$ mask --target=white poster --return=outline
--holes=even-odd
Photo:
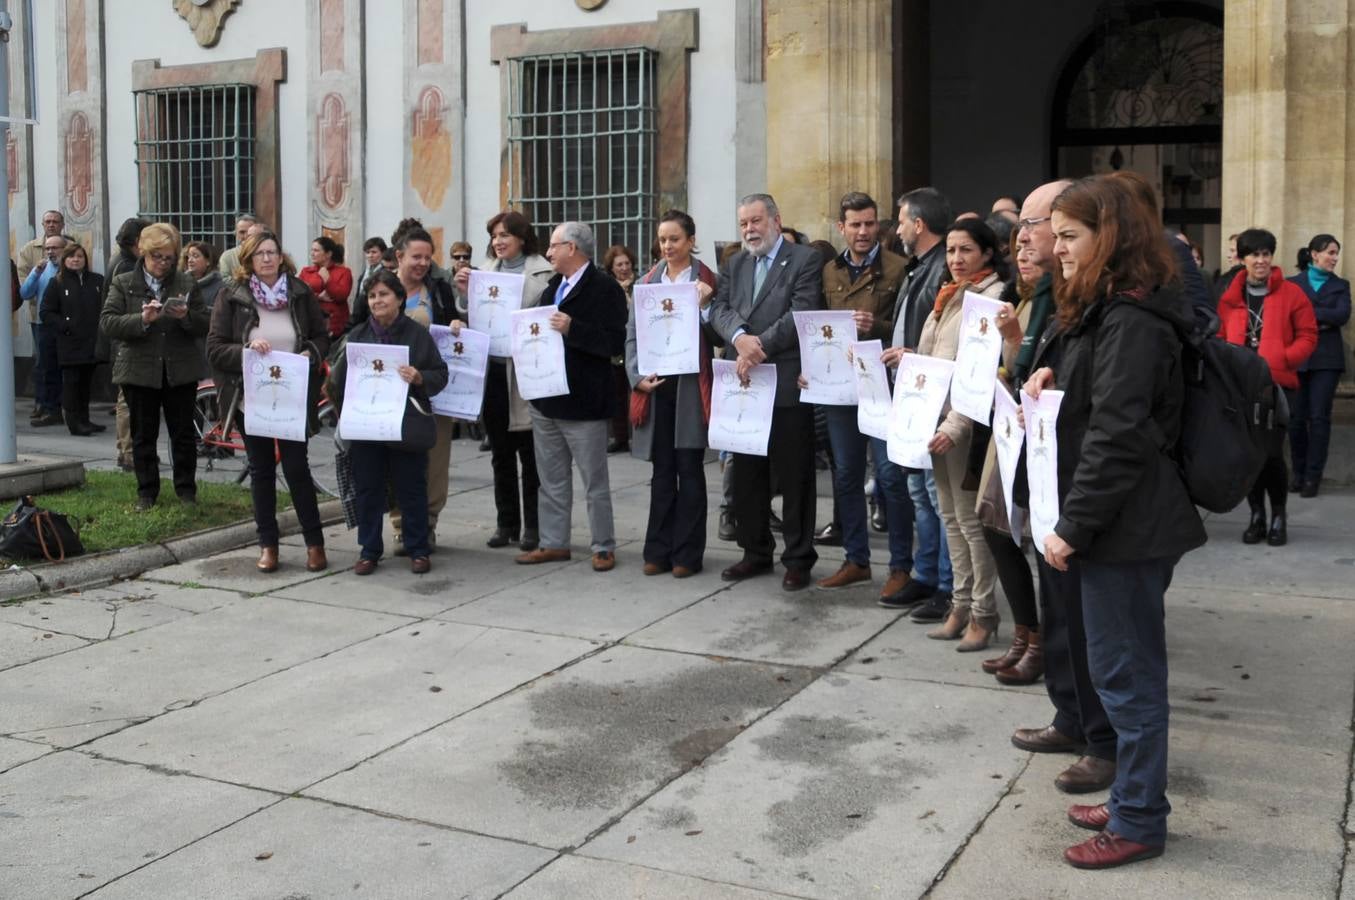
[[[429,399],[434,414],[474,421],[479,416],[483,402],[485,378],[488,364],[490,337],[486,334],[464,327],[454,336],[448,326],[432,325],[429,329],[441,356],[448,367],[449,377],[447,388]]]
[[[856,383],[858,410],[858,427],[861,434],[887,441],[889,415],[891,404],[887,368],[880,358],[883,351],[882,340],[853,342],[850,346]]]
[[[997,327],[997,313],[1002,310],[1003,302],[966,291],[961,312],[961,322],[955,370],[951,390],[951,407],[972,420],[985,424],[989,423],[993,405],[994,379],[1001,359],[1002,339]]]
[[[511,352],[511,313],[521,308],[523,294],[524,276],[520,274],[492,272],[472,270],[469,275],[467,289],[468,311],[468,323],[471,328],[489,336],[489,354],[498,357],[508,357]]]
[[[897,371],[887,438],[887,456],[897,465],[915,469],[932,469],[932,460],[928,445],[936,433],[955,366],[953,361],[906,352],[901,358]]]
[[[1042,390],[1038,401],[1022,391],[1020,398],[1026,425],[1027,447],[1027,473],[1030,495],[1029,515],[1032,536],[1038,552],[1043,553],[1044,538],[1053,533],[1059,518],[1056,423],[1064,392],[1055,390]]]
[[[306,441],[306,432],[310,360],[302,355],[279,351],[261,354],[246,347],[243,351],[242,368],[244,391],[244,428],[248,435],[294,441]]]
[[[654,374],[665,376],[700,372],[700,300],[696,281],[673,284],[634,284],[633,297],[637,351],[637,369],[642,376]]]
[[[563,336],[550,325],[551,316],[559,310],[557,306],[552,305],[512,311],[511,348],[515,374],[521,395],[526,400],[540,399],[569,393],[565,363]]]
[[[338,430],[339,437],[345,440],[398,441],[402,434],[402,424],[409,385],[399,376],[398,369],[409,364],[409,347],[402,345],[347,343],[346,348],[346,369],[345,388]]]
[[[735,362],[717,359],[712,361],[713,373],[712,409],[708,432],[711,449],[761,456],[766,456],[772,421],[777,383],[777,371],[774,365],[764,364],[753,367],[749,372],[747,385],[742,384],[737,374]]]
[[[801,402],[828,405],[854,405],[857,401],[856,379],[848,356],[849,346],[856,341],[857,331],[851,310],[834,311],[792,312],[800,347],[801,373],[809,386],[800,392]]]
[[[1011,534],[1017,545],[1021,545],[1025,514],[1023,509],[1015,505],[1013,498],[1013,486],[1024,438],[1024,428],[1018,415],[1019,407],[1004,384],[995,378],[994,398],[995,402],[992,424],[992,439],[994,443],[996,460]]]

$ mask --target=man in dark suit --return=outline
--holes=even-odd
[[[774,199],[766,194],[752,194],[739,201],[738,216],[743,250],[732,256],[721,272],[719,287],[711,305],[710,323],[736,352],[739,374],[763,362],[776,364],[777,390],[767,456],[735,454],[734,508],[738,542],[745,556],[721,574],[725,581],[736,581],[771,571],[775,546],[768,519],[773,474],[783,498],[784,590],[798,590],[808,585],[817,554],[812,543],[816,504],[812,407],[800,403],[797,381],[800,374],[799,343],[791,311],[807,311],[822,308],[822,259],[814,249],[787,241],[780,236],[781,220]]]
[[[624,352],[628,310],[625,292],[613,278],[590,263],[596,249],[592,229],[578,222],[567,222],[555,227],[547,255],[556,272],[542,296],[542,304],[555,303],[558,307],[549,324],[563,335],[569,394],[530,401],[534,444],[540,482],[538,495],[540,547],[517,557],[516,563],[531,564],[570,559],[572,484],[571,462],[577,465],[586,491],[593,569],[600,572],[614,568],[616,545],[607,458],[608,427],[617,403],[611,359]]]

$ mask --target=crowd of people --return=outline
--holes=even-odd
[[[1287,279],[1275,261],[1275,235],[1256,227],[1230,237],[1230,269],[1210,279],[1187,238],[1165,230],[1151,185],[1131,172],[1040,185],[1024,197],[999,197],[988,216],[955,214],[942,192],[925,186],[898,197],[894,230],[885,229],[876,200],[858,191],[842,197],[836,222],[845,250],[785,227],[773,197],[754,193],[737,202],[738,240],[714,267],[698,258],[697,225],[685,211],[664,212],[646,263],[630,247],[599,248],[587,223],[556,223],[544,249],[536,225],[514,210],[489,218],[483,270],[524,276],[523,307],[556,306],[548,324],[562,336],[570,394],[524,401],[510,356],[490,358],[481,417],[492,463],[496,516],[488,547],[517,547],[516,564],[535,565],[570,560],[573,468],[586,491],[591,567],[604,573],[618,564],[607,455],[627,449],[653,465],[642,572],[684,578],[702,571],[708,532],[706,472],[713,358],[777,367],[777,387],[767,454],[722,454],[720,537],[736,542],[742,557],[720,573],[730,583],[773,572],[779,531],[783,590],[811,586],[817,543],[841,543],[845,561],[815,586],[834,591],[873,582],[870,530],[887,534],[887,571],[877,599],[965,653],[990,648],[999,630],[998,585],[1015,622],[1010,645],[978,664],[1001,684],[1045,683],[1055,711],[1048,725],[1016,730],[1011,742],[1027,751],[1076,754],[1054,784],[1070,794],[1111,790],[1108,803],[1070,807],[1069,820],[1098,833],[1065,853],[1075,867],[1102,868],[1160,855],[1167,835],[1167,674],[1163,599],[1177,561],[1206,538],[1170,450],[1182,425],[1182,338],[1202,327],[1261,355],[1288,403],[1291,474],[1278,439],[1251,493],[1246,543],[1286,544],[1286,495],[1316,496],[1327,456],[1334,392],[1347,357],[1340,330],[1350,317],[1350,284],[1335,274],[1341,244],[1324,233],[1298,253],[1298,273]],[[109,360],[118,390],[119,462],[136,475],[139,510],[158,503],[160,420],[168,430],[174,491],[184,504],[196,499],[195,389],[210,373],[247,451],[262,573],[278,569],[277,467],[285,473],[304,536],[309,571],[328,566],[306,443],[243,434],[243,352],[292,351],[310,359],[310,409],[323,395],[342,409],[346,341],[406,346],[410,362],[398,371],[427,422],[429,450],[373,441],[349,441],[360,555],[353,572],[371,576],[385,555],[383,519],[391,516],[396,547],[415,573],[429,572],[446,495],[455,422],[430,410],[449,377],[428,326],[464,327],[473,248],[464,241],[449,247],[450,269],[437,265],[434,238],[414,219],[364,243],[361,272],[348,269],[341,244],[319,235],[299,270],[268,225],[247,214],[236,221],[236,245],[223,253],[162,223],[128,219],[106,278],[90,270],[88,251],[64,236],[61,215],[44,214],[42,235],[17,255],[21,296],[35,305],[34,425],[65,423],[73,435],[93,434],[88,404],[94,366]],[[805,405],[794,311],[850,309],[860,340],[881,339],[885,365],[896,368],[907,353],[955,360],[966,292],[1001,300],[999,381],[1014,395],[1056,388],[1065,394],[1057,422],[1060,517],[1054,533],[1035,548],[1006,510],[1030,503],[1023,477],[1005,499],[988,426],[946,406],[929,445],[931,468],[906,469],[889,460],[886,442],[859,432],[855,407]],[[701,309],[700,372],[665,378],[638,368],[633,284],[695,282]],[[833,521],[816,530],[815,432],[824,435],[833,477]]]

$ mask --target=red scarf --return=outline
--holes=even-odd
[[[708,425],[712,408],[713,372],[710,360],[711,355],[703,329],[699,339],[700,367],[698,379],[701,396],[704,422]],[[651,397],[649,392],[632,391],[630,397],[630,407],[629,418],[632,427],[640,427],[647,421]],[[697,269],[698,280],[714,289],[716,285],[715,275],[697,260],[693,258],[690,264]],[[654,266],[638,283],[653,283],[651,280],[665,263],[661,262]]]
[[[944,285],[939,289],[934,306],[934,316],[939,319],[943,310],[952,297],[963,288],[971,284],[979,284],[992,274],[993,269],[989,268],[980,271],[970,278],[960,281],[953,281]]]

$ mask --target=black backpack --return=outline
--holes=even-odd
[[[1183,337],[1182,367],[1185,381],[1185,395],[1180,435],[1173,453],[1193,503],[1206,510],[1220,514],[1232,510],[1248,495],[1273,447],[1288,425],[1288,410],[1284,395],[1273,383],[1267,362],[1254,351],[1216,337],[1217,326],[1210,328],[1206,325]]]

